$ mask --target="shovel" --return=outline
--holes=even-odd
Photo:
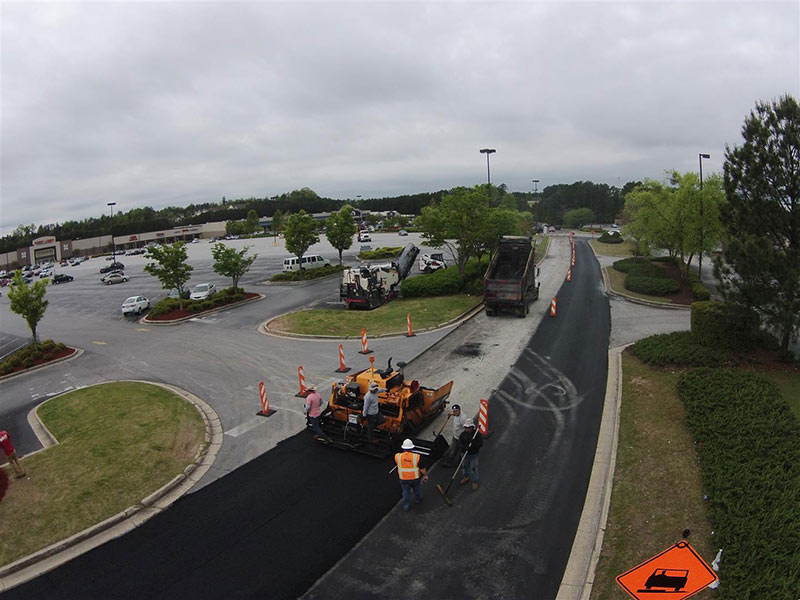
[[[464,452],[460,461],[452,476],[450,481],[445,489],[442,488],[441,484],[436,484],[437,489],[444,499],[447,504],[452,507],[453,505],[452,501],[447,494],[453,482],[460,471],[462,465],[465,459],[469,449],[469,447]],[[472,437],[471,441],[475,439],[478,433],[477,427],[476,430]]]

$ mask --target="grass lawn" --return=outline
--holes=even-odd
[[[370,336],[393,333],[402,333],[406,331],[406,315],[410,313],[413,331],[437,325],[457,317],[483,300],[478,297],[463,295],[454,295],[431,298],[415,298],[394,300],[371,311],[334,309],[307,310],[291,313],[270,322],[270,329],[287,332],[306,334],[318,334],[322,332],[326,335],[339,336],[360,336],[361,329],[365,328]]]
[[[629,240],[618,244],[611,244],[599,242],[596,238],[588,241],[596,253],[601,255],[625,258],[633,256],[633,245]]]
[[[617,270],[612,267],[605,267],[612,290],[618,293],[653,302],[658,302],[666,304],[670,304],[670,299],[668,298],[656,296],[650,296],[630,291],[625,288],[624,285],[626,274]]]
[[[78,390],[50,400],[39,409],[39,416],[58,441],[57,445],[22,460],[31,479],[14,479],[9,466],[10,486],[0,505],[0,564],[7,564],[81,531],[135,504],[171,480],[191,462],[204,438],[205,428],[201,416],[193,406],[175,394],[155,385],[127,382],[105,384]]]
[[[685,423],[685,411],[676,391],[677,371],[652,369],[626,351],[623,355],[623,390],[617,458],[609,515],[600,559],[591,596],[592,600],[625,599],[629,597],[615,581],[615,577],[655,555],[681,539],[682,530],[691,529],[689,541],[702,557],[710,563],[719,548],[713,546],[712,528],[707,519],[700,476],[700,469],[692,437]]]

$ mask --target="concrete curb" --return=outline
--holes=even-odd
[[[163,321],[149,320],[147,315],[143,316],[139,321],[140,324],[149,325],[166,326],[177,325],[195,318],[218,312],[224,310],[241,306],[253,302],[259,301],[265,298],[265,295],[259,293],[257,298],[246,299],[238,302],[225,305],[204,311],[198,312],[188,316],[168,321]]]
[[[85,350],[78,348],[72,348],[76,351],[68,356],[50,361],[46,363],[26,369],[16,373],[0,376],[0,382],[23,376],[41,369],[44,369],[61,363],[70,361],[77,358],[83,354]]]
[[[265,335],[303,340],[334,341],[343,341],[356,340],[360,339],[360,335],[344,336],[330,336],[315,334],[304,334],[274,331],[269,328],[269,323],[286,315],[294,313],[299,311],[292,311],[278,315],[263,323],[258,327],[258,331]],[[471,318],[483,310],[483,302],[478,302],[477,304],[460,315],[448,321],[436,325],[432,327],[425,328],[413,331],[418,335],[435,331],[454,325],[456,325]],[[405,337],[405,333],[400,332],[386,334],[370,335],[370,339],[382,339],[400,337]]]
[[[201,415],[206,429],[204,439],[190,464],[169,482],[134,505],[113,516],[70,537],[55,543],[37,552],[0,568],[0,592],[4,591],[37,577],[102,544],[132,530],[167,508],[196,484],[212,465],[223,443],[223,430],[218,416],[211,406],[197,396],[171,385],[155,382],[120,379],[160,386],[180,396],[193,405]],[[29,415],[36,412],[40,406],[58,396],[53,396],[33,409]],[[40,423],[45,432],[46,427]]]

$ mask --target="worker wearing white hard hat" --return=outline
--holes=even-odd
[[[402,491],[402,509],[407,512],[410,508],[411,494],[414,494],[415,503],[419,504],[422,499],[421,483],[428,480],[427,469],[420,464],[420,455],[413,452],[415,447],[412,439],[405,439],[401,446],[402,452],[396,453],[395,458],[399,479]]]

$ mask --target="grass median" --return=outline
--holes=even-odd
[[[137,503],[172,479],[191,463],[204,438],[205,428],[202,418],[194,406],[170,391],[151,384],[126,382],[99,385],[79,390],[54,398],[39,408],[39,416],[60,444],[23,459],[23,463],[31,479],[15,479],[12,474],[9,488],[0,505],[0,565],[8,564],[106,519]]]
[[[299,311],[285,315],[268,323],[270,330],[291,333],[314,335],[322,334],[336,337],[359,336],[364,327],[370,335],[381,335],[407,332],[407,314],[411,317],[413,331],[433,327],[456,318],[483,300],[478,297],[460,294],[456,295],[427,298],[415,298],[394,300],[373,310],[317,309]]]
[[[594,239],[588,241],[597,254],[615,257],[625,258],[633,256],[633,244],[629,241],[623,241],[622,243],[614,244],[604,243]]]

